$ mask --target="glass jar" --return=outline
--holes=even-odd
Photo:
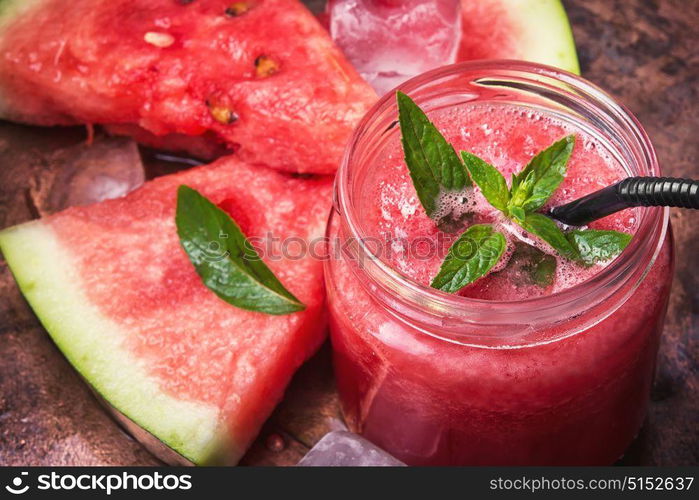
[[[405,278],[378,259],[361,230],[362,204],[375,202],[362,188],[377,152],[399,132],[394,94],[383,97],[364,118],[350,142],[336,180],[335,202],[328,229],[331,250],[326,272],[335,372],[345,418],[348,426],[410,465],[516,465],[611,464],[621,456],[641,428],[646,410],[673,272],[673,253],[667,208],[638,209],[638,231],[623,253],[591,279],[558,293],[514,302],[486,301],[443,293]],[[506,103],[549,113],[593,135],[630,175],[660,175],[652,144],[638,122],[606,93],[577,76],[540,65],[511,61],[480,61],[449,66],[422,75],[401,86],[426,112],[462,103]]]

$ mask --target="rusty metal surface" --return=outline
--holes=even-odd
[[[699,2],[695,0],[641,0],[587,1],[571,0],[566,2],[579,49],[583,75],[608,90],[637,116],[646,129],[656,147],[660,163],[666,175],[699,178],[699,112],[699,54],[696,49],[699,42]],[[699,431],[696,424],[699,414],[699,260],[699,235],[696,212],[675,210],[672,215],[677,252],[677,270],[658,362],[658,369],[648,420],[639,438],[628,453],[625,463],[669,465],[695,465],[699,463]]]
[[[699,40],[699,1],[677,0],[566,0],[580,51],[583,75],[607,89],[630,108],[645,125],[654,142],[666,174],[699,178],[699,112],[699,53],[695,50]],[[0,269],[0,465],[147,465],[160,463],[109,418],[49,339],[18,290],[3,260]],[[699,275],[698,271],[699,237],[695,213],[674,211],[672,217],[677,245],[678,268],[658,364],[658,373],[647,424],[623,461],[628,464],[686,465],[699,464],[699,432],[696,423],[699,412],[699,346]],[[286,396],[243,461],[247,465],[293,465],[324,433],[342,426],[327,345],[296,376]],[[0,228],[33,218],[38,211],[30,188],[46,167],[44,159],[48,151],[83,141],[83,132],[77,129],[45,131],[0,123]]]

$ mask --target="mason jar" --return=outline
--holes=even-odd
[[[500,302],[447,294],[412,281],[389,267],[368,243],[361,221],[368,204],[376,203],[365,182],[381,149],[400,138],[394,93],[382,98],[364,118],[349,143],[336,179],[334,207],[328,227],[330,258],[325,262],[335,374],[346,422],[350,428],[410,465],[544,465],[611,464],[620,458],[639,431],[646,412],[673,272],[673,253],[667,208],[637,208],[637,232],[623,252],[590,279],[557,293],[516,301]],[[545,66],[515,61],[477,61],[445,67],[420,76],[400,86],[427,114],[446,107],[468,104],[505,103],[550,114],[594,135],[630,176],[657,176],[661,174],[652,145],[638,121],[604,91],[577,76]]]

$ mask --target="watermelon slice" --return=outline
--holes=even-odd
[[[113,130],[130,134],[149,145],[187,150],[198,156],[210,157],[235,150],[245,160],[295,172],[334,173],[354,125],[377,97],[350,65],[312,14],[297,0],[69,0],[0,0],[0,117],[38,125],[111,124]]]
[[[360,73],[381,94],[418,74],[443,65],[475,59],[518,59],[552,65],[578,74],[579,70],[573,38],[565,11],[559,0],[329,0],[325,17],[331,35]]]
[[[158,178],[125,197],[85,207],[73,207],[52,216],[0,231],[0,248],[26,298],[62,352],[99,395],[126,418],[174,451],[178,461],[200,464],[237,463],[282,395],[295,369],[315,351],[325,336],[324,291],[322,281],[322,259],[299,250],[300,242],[321,241],[331,201],[331,179],[300,179],[260,166],[250,166],[231,156],[212,165]],[[234,216],[249,239],[264,248],[288,240],[287,252],[261,253],[265,261],[285,287],[307,306],[304,311],[278,317],[236,308],[221,300],[203,284],[181,246],[175,228],[176,191],[181,184],[194,188]]]
[[[573,36],[565,10],[560,0],[461,0],[462,14],[462,35],[456,59],[462,61],[477,59],[519,59],[554,66],[578,74],[580,70]]]

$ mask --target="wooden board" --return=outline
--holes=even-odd
[[[565,2],[573,23],[585,77],[603,86],[628,106],[645,125],[657,148],[666,175],[699,178],[699,105],[699,53],[695,52],[699,39],[699,2],[682,0],[571,0]],[[0,417],[0,465],[148,465],[160,463],[112,422],[52,343],[19,292],[4,261],[0,263]],[[699,233],[696,213],[675,211],[672,216],[677,246],[678,269],[658,363],[658,373],[647,423],[622,463],[632,464],[669,465],[699,465],[699,433],[696,422],[699,411],[699,261]],[[286,396],[242,462],[249,465],[294,465],[324,433],[342,426],[327,344],[296,376]],[[38,209],[31,198],[49,166],[45,159],[53,149],[83,141],[83,130],[50,130],[0,124],[0,228],[34,218]],[[167,166],[155,165],[158,174],[167,171]]]

